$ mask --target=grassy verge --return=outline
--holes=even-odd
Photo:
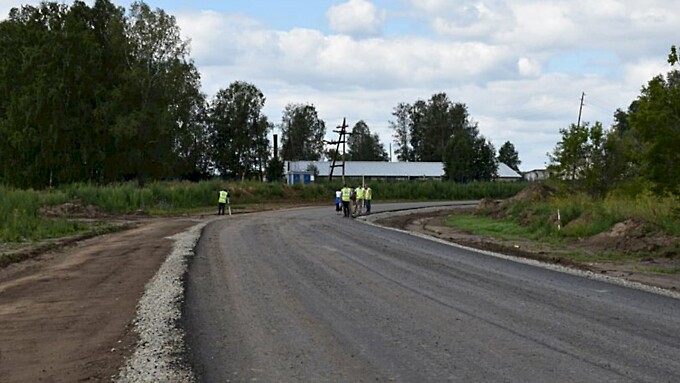
[[[538,237],[528,228],[511,221],[493,219],[485,216],[467,215],[452,215],[447,220],[447,225],[462,229],[470,233],[497,238],[505,240],[530,239],[538,239]]]
[[[573,246],[574,250],[563,254],[568,258],[577,262],[624,262],[650,256],[676,257],[672,254],[680,254],[680,216],[678,216],[678,200],[671,198],[660,198],[647,193],[633,197],[611,196],[603,200],[597,201],[580,194],[565,194],[539,199],[526,198],[489,207],[481,210],[472,215],[453,215],[447,221],[447,225],[475,234],[506,240],[529,240],[548,245],[580,243],[579,247]],[[635,222],[636,232],[631,235],[621,234],[621,240],[637,241],[636,236],[675,238],[676,243],[653,250],[629,250],[622,246],[615,250],[595,246],[587,247],[580,241],[612,229],[614,225],[623,222]]]
[[[212,212],[216,208],[217,192],[224,187],[230,191],[232,210],[246,209],[256,206],[280,206],[284,205],[333,203],[335,191],[342,186],[340,181],[291,186],[279,183],[241,182],[227,182],[216,179],[197,183],[185,182],[153,182],[142,188],[133,183],[112,184],[104,187],[88,184],[72,184],[49,190],[22,190],[0,186],[0,240],[0,244],[25,243],[85,233],[96,230],[91,223],[72,219],[68,216],[47,217],[42,210],[46,208],[71,203],[84,207],[91,206],[98,215],[116,215],[140,213],[164,216]],[[521,183],[483,183],[459,184],[437,181],[386,182],[376,181],[370,183],[375,200],[437,200],[503,198],[513,195],[526,185]]]
[[[124,230],[127,229],[127,225],[114,225],[102,222],[95,222],[89,224],[81,230],[65,237],[61,235],[62,240],[48,241],[41,242],[32,247],[27,248],[28,243],[3,243],[0,247],[0,268],[4,267],[12,263],[18,262],[31,257],[36,254],[51,250],[68,244],[75,241]]]

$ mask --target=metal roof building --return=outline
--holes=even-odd
[[[441,179],[444,175],[444,167],[442,162],[392,162],[370,161],[345,161],[345,177],[355,178],[362,177],[369,179],[386,179],[399,180],[422,179]],[[308,169],[313,165],[318,169],[318,178],[324,178],[329,177],[331,162],[325,161],[286,161],[284,167],[287,178],[293,174],[300,174],[309,173]],[[503,163],[499,163],[498,174],[500,180],[521,180],[522,176]],[[334,177],[342,177],[342,167],[335,167],[333,174]]]

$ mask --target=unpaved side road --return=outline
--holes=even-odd
[[[680,376],[680,300],[577,275],[521,263],[405,233],[369,225],[331,213],[330,209],[304,209],[244,215],[206,225],[189,269],[184,310],[185,330],[196,374],[204,382],[442,382],[449,381],[466,382],[676,382]]]
[[[195,219],[175,218],[140,220],[139,226],[133,229],[86,240],[66,249],[44,254],[36,258],[0,269],[0,382],[109,382],[133,350],[137,339],[129,326],[146,283],[153,277],[172,249],[173,240],[168,237],[186,230],[197,223]]]

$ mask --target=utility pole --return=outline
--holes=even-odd
[[[581,98],[579,111],[578,118],[577,127],[580,127],[581,116],[582,114],[582,110],[584,102],[585,93],[583,92],[582,91],[582,96]]]
[[[325,141],[326,143],[331,144],[335,144],[336,148],[332,163],[330,166],[329,181],[332,181],[334,169],[336,167],[342,167],[342,182],[345,183],[345,150],[346,136],[353,134],[348,132],[347,131],[348,125],[346,124],[346,120],[344,117],[343,120],[342,125],[337,127],[337,130],[333,131],[339,134],[339,139],[336,141]],[[342,144],[342,164],[336,164],[336,160],[340,150],[340,144]]]

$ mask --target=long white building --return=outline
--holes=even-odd
[[[442,162],[392,162],[370,161],[346,161],[344,171],[345,178],[357,179],[362,177],[367,180],[403,180],[426,179],[442,179],[444,175],[444,166]],[[300,183],[307,183],[315,181],[315,176],[322,179],[326,179],[330,176],[331,161],[285,161],[284,166],[284,173],[289,184]],[[521,180],[523,176],[503,163],[499,163],[497,180],[510,181]],[[343,163],[337,162],[333,172],[333,178],[342,178],[343,168],[337,166]],[[316,172],[312,169],[316,168]]]

